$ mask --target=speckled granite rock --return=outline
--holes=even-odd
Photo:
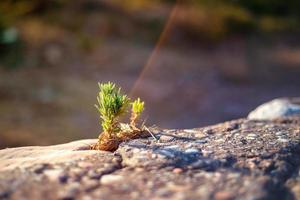
[[[300,116],[300,97],[296,97],[292,98],[279,98],[265,103],[256,108],[256,109],[249,113],[248,118],[248,119],[257,120],[273,120],[277,118],[284,117],[293,116],[297,115]]]
[[[218,200],[241,199],[300,199],[300,189],[300,118],[295,116],[290,118],[281,118],[274,121],[258,121],[243,119],[232,121],[198,129],[178,130],[152,130],[160,140],[156,142],[152,137],[137,139],[122,143],[115,153],[87,150],[95,140],[79,141],[67,144],[45,147],[24,147],[0,150],[0,199],[119,199],[214,199]]]

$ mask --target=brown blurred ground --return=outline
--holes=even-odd
[[[222,20],[230,13],[247,24],[251,19],[247,14],[229,7],[227,13],[217,9],[213,12],[195,10],[187,4],[179,6],[163,41],[153,56],[153,51],[168,20],[174,4],[157,1],[153,3],[135,4],[133,0],[128,5],[119,1],[88,1],[88,3],[79,0],[49,9],[48,5],[40,4],[29,12],[16,17],[6,29],[12,27],[18,31],[18,39],[13,45],[1,44],[0,91],[0,147],[42,144],[50,144],[84,138],[95,138],[100,131],[97,113],[93,106],[98,89],[96,82],[113,81],[122,86],[124,91],[139,96],[146,101],[146,111],[145,116],[149,125],[154,124],[164,128],[187,128],[198,127],[244,116],[253,108],[263,102],[280,96],[300,96],[300,41],[296,30],[277,31],[276,21],[262,19],[260,23],[265,23],[264,27],[270,27],[264,32],[258,29],[250,30],[244,26],[228,30]],[[141,77],[140,75],[147,63],[150,63]]]

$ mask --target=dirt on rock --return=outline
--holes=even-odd
[[[159,138],[158,142],[151,137],[123,142],[114,153],[86,149],[97,140],[88,140],[53,146],[39,147],[24,147],[0,150],[0,199],[205,199],[227,200],[232,199],[300,199],[300,156],[300,117],[294,117],[277,119],[273,121],[258,121],[243,119],[236,120],[198,129],[170,130],[153,130],[154,134]]]

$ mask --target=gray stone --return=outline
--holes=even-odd
[[[58,193],[59,199],[66,200],[70,200],[75,199],[76,195],[79,193],[80,189],[80,184],[78,183],[73,183],[69,185],[68,185],[66,189],[62,190],[59,194]]]
[[[288,139],[280,138],[277,140],[280,142],[282,142],[285,143],[290,141]]]
[[[296,116],[273,121],[261,121],[242,119],[232,121],[190,131],[184,130],[172,130],[174,138],[165,142],[155,141],[151,138],[138,138],[133,140],[122,142],[116,152],[106,152],[89,150],[89,144],[84,141],[78,141],[66,144],[44,147],[24,147],[0,150],[0,199],[43,199],[47,200],[64,199],[169,199],[201,199],[205,200],[218,199],[292,199],[299,196],[300,142],[299,137],[300,118]],[[155,134],[172,134],[167,130],[160,130]],[[212,134],[206,134],[203,130],[211,130]],[[200,143],[199,140],[206,140]]]
[[[255,120],[273,120],[277,118],[290,116],[299,115],[300,115],[300,97],[296,98],[281,98],[272,100],[261,105],[251,112],[249,113],[248,118],[248,119]]]
[[[106,185],[117,184],[123,181],[124,179],[124,177],[120,175],[104,175],[103,177],[102,175],[100,182],[102,185]]]
[[[159,139],[159,141],[164,142],[169,142],[175,139],[173,138],[175,137],[168,135],[161,135]]]
[[[49,180],[54,181],[60,181],[62,177],[65,177],[65,174],[63,173],[63,169],[48,169],[50,170],[46,170],[45,169],[44,174]]]
[[[186,149],[184,152],[187,154],[199,154],[200,152],[198,149],[194,148],[188,148],[190,149]]]

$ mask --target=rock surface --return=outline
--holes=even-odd
[[[282,117],[286,117],[296,115],[300,115],[300,97],[296,97],[292,98],[279,98],[265,103],[256,108],[256,109],[249,113],[248,118],[248,119],[257,120],[274,120],[274,119]]]
[[[122,143],[115,153],[89,150],[89,145],[93,144],[96,140],[84,140],[60,145],[44,147],[24,147],[0,150],[0,199],[93,199],[205,199],[227,200],[232,199],[300,199],[300,117],[291,117],[287,118],[281,118],[274,121],[258,121],[243,119],[236,120],[198,129],[178,130],[152,130],[160,140],[156,142],[152,137],[137,139]]]

